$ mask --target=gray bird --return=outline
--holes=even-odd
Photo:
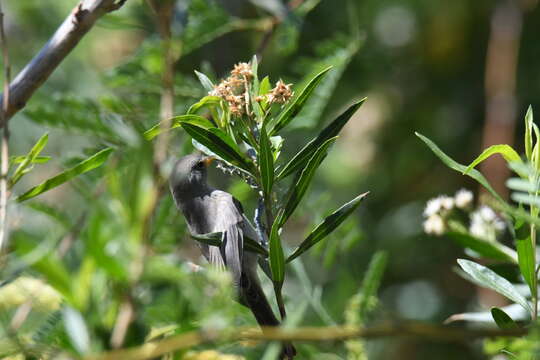
[[[199,243],[203,254],[210,264],[230,272],[239,302],[250,309],[260,326],[276,326],[280,324],[272,310],[261,287],[257,273],[258,255],[252,252],[244,252],[243,243],[244,236],[257,240],[259,236],[244,214],[241,203],[230,194],[213,188],[207,184],[207,168],[214,158],[205,156],[201,154],[192,154],[179,159],[174,167],[169,180],[170,189],[177,207],[183,214],[187,222],[189,230],[192,234],[197,235],[219,232],[223,233],[222,243],[220,247]],[[281,357],[293,358],[296,353],[295,348],[289,343],[285,343]]]

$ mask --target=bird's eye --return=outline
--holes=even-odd
[[[205,166],[204,162],[202,161],[200,161],[196,163],[194,167],[195,169],[199,169],[199,170],[204,168]]]

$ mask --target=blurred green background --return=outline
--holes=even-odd
[[[352,119],[319,172],[309,198],[302,203],[299,215],[287,230],[286,240],[289,248],[299,243],[304,233],[324,215],[324,210],[335,208],[360,192],[372,192],[357,214],[312,253],[303,258],[306,273],[313,286],[322,288],[322,303],[330,318],[341,324],[348,300],[358,289],[370,258],[376,250],[387,250],[388,265],[380,291],[380,303],[369,322],[402,319],[413,319],[440,323],[456,312],[485,308],[492,304],[479,304],[476,289],[451,271],[464,251],[448,239],[423,234],[422,213],[426,200],[439,194],[453,194],[463,186],[477,192],[476,184],[445,167],[414,135],[414,131],[422,132],[458,161],[468,164],[481,150],[490,130],[511,140],[522,131],[522,118],[529,103],[537,109],[540,88],[539,43],[540,17],[535,1],[335,0],[290,1],[291,13],[278,1],[241,1],[177,0],[172,25],[172,42],[175,53],[175,114],[180,114],[205,93],[193,73],[200,69],[215,80],[225,75],[236,62],[247,61],[263,47],[258,73],[300,86],[326,64],[335,66],[297,121],[290,127],[284,152],[289,155],[354,100],[367,96],[368,100]],[[160,38],[149,6],[143,1],[128,0],[124,8],[101,19],[10,124],[12,154],[25,154],[42,133],[49,131],[49,144],[44,153],[54,159],[38,168],[13,190],[19,193],[106,144],[119,149],[103,169],[45,194],[40,201],[61,211],[78,231],[66,230],[30,205],[13,205],[10,210],[11,238],[14,259],[24,253],[17,244],[38,244],[48,240],[56,248],[69,232],[73,238],[64,262],[68,270],[79,269],[83,252],[93,244],[111,250],[106,254],[96,255],[96,261],[108,261],[124,250],[131,251],[125,239],[137,238],[138,210],[143,211],[151,183],[151,146],[136,135],[158,122],[163,62]],[[3,2],[13,75],[35,55],[75,5],[73,0],[40,1],[27,0]],[[462,344],[394,338],[367,342],[369,359],[483,359],[481,342]],[[186,234],[183,222],[166,192],[158,208],[160,226],[152,227],[151,254],[174,258],[174,265],[189,260],[199,263],[198,251]],[[248,187],[232,179],[226,183],[216,183],[217,169],[213,174],[214,185],[231,190],[252,214],[255,204]],[[284,288],[291,309],[306,302],[295,270]],[[168,150],[169,156],[179,156],[188,148],[185,134],[176,131]],[[309,353],[311,358],[326,359],[333,353],[345,357],[342,347],[326,344]],[[301,318],[300,325],[322,325],[326,321],[309,306]],[[496,113],[508,114],[502,121],[490,123],[486,110],[492,102]],[[504,173],[493,172],[492,181],[504,183]],[[93,332],[97,338],[109,332],[104,325]],[[97,180],[103,174],[116,179],[105,183]],[[267,25],[277,22],[272,32]],[[504,72],[510,79],[497,78]],[[176,295],[162,291],[163,297]]]

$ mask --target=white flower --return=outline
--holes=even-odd
[[[505,224],[490,207],[483,205],[469,216],[471,220],[469,231],[473,236],[483,239],[491,241],[496,241],[497,235],[502,232],[505,228]]]
[[[454,200],[452,197],[446,196],[441,196],[439,197],[441,204],[442,208],[447,210],[451,210],[454,206]]]
[[[457,191],[454,198],[456,207],[462,209],[469,207],[472,203],[473,199],[473,194],[472,192],[465,189],[459,189],[461,190]]]
[[[476,221],[474,217],[473,219],[470,226],[469,232],[474,236],[478,238],[484,239],[489,236],[489,230],[485,223],[479,219],[477,216]]]
[[[497,217],[497,216],[493,210],[489,207],[485,205],[484,205],[480,207],[479,212],[479,213],[483,220],[487,222],[491,222],[495,220]]]
[[[441,216],[436,215],[432,215],[426,220],[425,220],[423,224],[424,230],[427,234],[438,235],[440,235],[439,236],[443,234],[445,230],[445,225],[443,220]]]
[[[423,213],[425,217],[429,217],[438,213],[441,207],[441,203],[438,197],[433,199],[430,199],[426,204],[426,206]]]

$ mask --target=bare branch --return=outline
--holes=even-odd
[[[119,9],[127,0],[81,0],[71,13],[60,26],[52,37],[32,60],[26,65],[9,86],[10,95],[6,113],[5,114],[6,121],[25,106],[27,102],[36,90],[48,79],[51,74],[60,64],[79,42],[82,38],[93,26],[97,20],[107,13]],[[1,101],[6,102],[5,98]]]
[[[384,325],[368,328],[344,327],[337,326],[325,327],[309,327],[293,329],[288,329],[267,327],[261,330],[256,328],[230,329],[208,332],[196,331],[174,336],[158,341],[146,343],[138,347],[113,351],[98,355],[88,357],[84,360],[106,360],[121,359],[140,360],[153,358],[164,354],[197,346],[201,344],[219,341],[237,341],[242,340],[275,341],[314,342],[341,341],[357,338],[367,339],[389,337],[416,337],[448,342],[464,342],[482,338],[496,337],[500,336],[515,337],[526,335],[528,330],[524,329],[501,330],[497,329],[473,329],[434,325],[423,323],[410,322]]]
[[[2,108],[0,112],[0,123],[2,126],[2,139],[0,153],[0,234],[0,257],[3,253],[3,248],[6,246],[8,229],[7,228],[7,203],[9,195],[8,184],[9,158],[9,145],[8,112],[8,106],[10,98],[10,91],[9,86],[11,75],[6,35],[4,29],[4,14],[0,3],[0,41],[2,49],[2,55],[4,71],[4,96],[2,100]]]

